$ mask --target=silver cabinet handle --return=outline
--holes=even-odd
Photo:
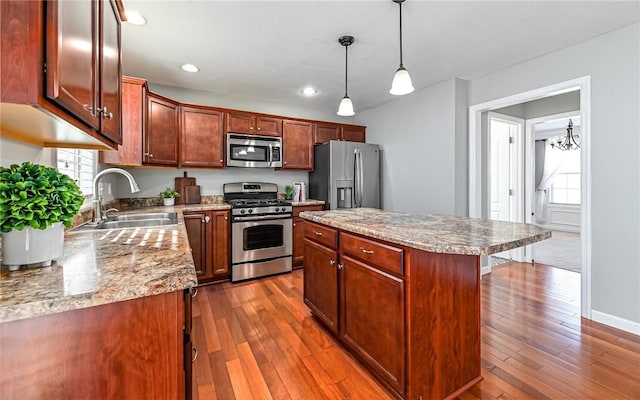
[[[83,107],[85,110],[91,113],[93,113],[93,108],[90,106],[86,104],[84,104]]]
[[[342,264],[338,264],[338,269],[340,270],[344,268],[344,265]]]
[[[210,216],[205,216],[204,221],[205,223],[209,223],[211,219]]]
[[[322,232],[313,231],[315,232],[313,233],[317,236],[321,236],[323,235]]]
[[[192,354],[193,352],[192,360],[190,361],[195,362],[197,360],[198,356],[198,352],[197,348],[193,347],[192,350]]]
[[[335,265],[336,263],[336,261],[335,260],[331,260],[329,261],[330,265]]]
[[[360,247],[360,249],[363,253],[368,254],[374,254],[374,250],[367,250],[362,247]]]
[[[198,288],[192,287],[190,287],[189,290],[189,292],[192,298],[195,298],[197,296],[198,292]]]
[[[101,110],[100,111],[103,116],[104,117],[110,120],[114,119],[113,118],[113,113],[109,112],[108,111],[106,106]]]

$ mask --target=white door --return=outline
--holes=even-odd
[[[493,220],[516,222],[523,222],[523,187],[522,182],[523,178],[522,155],[522,139],[524,120],[496,113],[489,113],[489,157],[490,167],[489,172],[490,204],[489,217]],[[494,256],[522,261],[522,250],[514,250],[495,254]]]

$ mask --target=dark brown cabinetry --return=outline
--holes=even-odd
[[[229,274],[229,248],[230,244],[229,229],[229,210],[218,211],[184,212],[185,225],[187,232],[198,279],[198,283],[228,278]]]
[[[320,211],[324,209],[324,205],[297,206],[293,205],[293,250],[292,248],[293,258],[292,263],[294,269],[303,267],[304,261],[304,219],[298,216],[300,213],[306,211]]]
[[[283,169],[313,170],[314,165],[313,156],[313,124],[309,122],[286,120],[283,123],[283,131],[282,135],[283,147]]]
[[[121,140],[121,71],[120,60],[121,48],[119,11],[124,10],[120,1],[54,1],[3,1],[1,22],[2,40],[0,54],[3,110],[1,132],[5,136],[45,146],[77,145],[81,147],[96,148],[115,147]]]
[[[314,144],[321,144],[333,140],[341,140],[365,143],[365,135],[366,127],[353,125],[343,125],[331,123],[320,122],[315,123],[314,136]]]
[[[118,150],[100,152],[100,163],[132,166],[142,166],[142,145],[146,111],[146,104],[147,84],[147,80],[131,77],[123,76],[122,81],[122,144],[118,146]]]
[[[186,167],[204,167],[219,168],[224,167],[224,136],[223,132],[224,124],[224,112],[207,107],[192,105],[180,105],[180,154],[179,165]]]
[[[188,333],[191,321],[190,296],[183,290],[4,323],[0,324],[0,348],[2,352],[0,359],[0,394],[6,399],[51,398],[107,399],[152,398],[183,399],[190,390],[191,381],[187,379],[192,355],[190,349],[185,350],[190,344]]]
[[[481,380],[480,355],[480,319],[479,256],[433,253],[398,245],[336,229],[305,220],[305,257],[304,298],[313,313],[362,364],[384,385],[398,397],[406,399],[453,398]],[[333,311],[334,299],[337,303],[339,320],[336,329]]]
[[[263,115],[239,112],[228,112],[226,115],[226,131],[229,133],[233,133],[250,134],[272,136],[282,136],[282,119]]]
[[[179,114],[178,103],[172,100],[150,92],[147,96],[147,120],[144,143],[145,147],[143,157],[144,163],[174,166],[178,166],[178,145],[179,123]]]

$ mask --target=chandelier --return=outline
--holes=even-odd
[[[571,119],[569,119],[566,136],[558,138],[556,143],[551,143],[551,148],[556,148],[563,151],[572,150],[576,150],[580,148],[580,144],[577,141],[578,135],[573,136],[573,124]]]

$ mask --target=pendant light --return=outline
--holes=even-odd
[[[345,47],[345,93],[340,103],[337,115],[344,116],[352,116],[355,114],[352,102],[348,95],[347,90],[347,81],[348,59],[348,48],[354,41],[354,36],[342,36],[337,39],[341,45]]]
[[[403,65],[402,31],[402,3],[406,0],[391,0],[399,5],[399,21],[400,43],[400,63],[399,67],[395,73],[392,83],[392,86],[389,92],[393,95],[403,95],[408,94],[414,91],[410,76],[408,72]]]

